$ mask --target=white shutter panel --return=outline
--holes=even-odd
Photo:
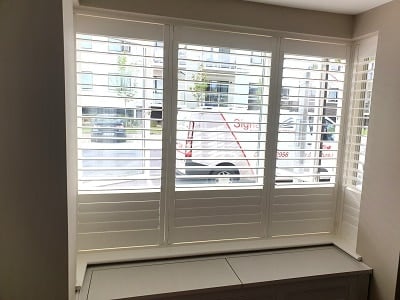
[[[355,48],[355,59],[353,67],[351,98],[350,98],[346,139],[343,178],[343,207],[340,231],[341,231],[341,236],[355,247],[357,238],[361,196],[364,168],[371,104],[377,42],[377,36],[359,41]]]
[[[185,191],[177,192],[175,201],[173,225],[170,236],[170,242],[177,243],[241,239],[260,237],[264,235],[263,222],[263,204],[261,190],[241,190],[209,191],[205,190],[203,191]]]
[[[341,55],[346,52],[346,47],[335,44],[330,49],[326,44],[295,41],[285,41],[283,64],[282,89],[278,135],[276,171],[276,185],[282,186],[293,185],[315,186],[335,183],[337,170],[337,156],[339,139],[346,61]],[[307,53],[311,43],[313,52],[319,56],[312,55],[297,54],[297,52]],[[307,50],[300,51],[303,47]],[[339,56],[327,56],[336,54]]]
[[[337,159],[346,64],[347,45],[341,44],[336,44],[285,39],[283,43],[283,51],[282,90],[280,104],[280,111],[277,146],[275,188],[272,193],[269,223],[269,237],[286,236],[322,233],[330,233],[334,231],[334,223],[336,208],[336,193],[335,186],[337,171]]]
[[[158,25],[82,16],[78,16],[78,33],[76,37],[77,83],[78,195],[78,249],[82,251],[151,245],[159,245],[163,234],[160,229],[162,225],[160,210],[161,204],[161,176],[163,89],[162,85],[164,69],[163,60],[163,26]]]
[[[271,200],[270,223],[269,233],[271,237],[281,236],[302,235],[320,233],[331,233],[334,229],[334,223],[336,203],[335,190],[331,187],[315,187],[311,188],[283,188],[275,189]]]
[[[178,55],[177,68],[177,86],[176,171],[175,190],[170,217],[170,242],[178,243],[261,237],[265,235],[265,214],[264,165],[271,58],[271,38],[225,32],[211,31],[189,28],[180,28],[176,30]]]
[[[85,251],[99,249],[108,249],[126,247],[158,245],[160,242],[160,193],[142,193],[137,195],[127,194],[103,194],[79,195],[77,219],[78,221],[77,229],[78,235],[77,234],[78,251]]]
[[[345,185],[350,186],[360,191],[362,190],[362,185],[368,130],[373,82],[375,62],[375,57],[372,56],[368,57],[359,57],[354,66],[350,107],[349,114],[349,121],[347,129],[346,146],[345,175]]]

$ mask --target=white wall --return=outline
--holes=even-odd
[[[1,0],[0,5],[0,116],[0,295],[0,300],[29,299],[68,299],[68,258],[65,129],[62,1],[58,0],[25,1],[21,0]]]
[[[354,36],[358,36],[375,31],[379,31],[379,39],[376,60],[375,78],[372,99],[372,109],[368,135],[367,153],[361,205],[357,250],[367,264],[374,268],[370,300],[389,300],[394,299],[395,288],[400,246],[400,186],[399,182],[400,156],[399,114],[400,110],[400,61],[399,57],[400,49],[400,2],[396,0],[388,4],[358,16],[355,18]]]
[[[347,38],[351,38],[353,20],[352,16],[283,7],[250,2],[246,2],[241,0],[144,0],[80,0],[81,5],[147,14],[196,20],[219,23],[253,27],[284,31],[304,33]]]

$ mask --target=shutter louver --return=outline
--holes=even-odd
[[[330,187],[317,187],[315,188],[301,188],[275,189],[271,202],[270,223],[269,231],[271,236],[286,236],[301,235],[321,233],[331,233],[334,229],[335,206],[334,188]]]
[[[234,191],[230,190],[220,191],[213,191],[199,191],[177,192],[176,196],[174,216],[174,226],[171,238],[171,243],[186,243],[223,240],[245,239],[259,237],[263,236],[264,231],[262,225],[263,221],[262,210],[261,190],[240,190]]]
[[[160,193],[146,193],[144,194],[138,194],[132,197],[132,194],[123,194],[115,195],[106,194],[98,195],[88,194],[79,196],[77,212],[78,225],[77,226],[78,235],[77,239],[79,251],[84,251],[100,249],[108,249],[141,246],[153,246],[159,244],[160,226]]]

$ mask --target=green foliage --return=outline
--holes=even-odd
[[[129,98],[133,97],[135,93],[134,93],[131,75],[132,75],[132,66],[128,64],[128,62],[127,55],[123,54],[118,56],[117,61],[119,72],[119,76],[120,76],[118,80],[119,82],[118,87],[116,87],[117,92],[118,90],[118,95],[124,97]]]
[[[205,71],[204,70],[203,65],[201,64],[198,72],[192,75],[192,80],[194,81],[194,85],[193,86],[189,88],[193,95],[197,101],[202,102],[204,101],[205,93],[207,89],[208,83],[207,75]]]

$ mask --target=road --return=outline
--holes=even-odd
[[[162,153],[161,146],[161,141],[154,141],[150,144],[145,146],[152,149],[147,151],[146,158],[150,158],[149,168],[157,168],[160,170],[150,170],[146,175],[142,169],[144,166],[144,160],[139,158],[144,158],[144,151],[135,147],[135,143],[104,143],[90,142],[90,140],[85,140],[85,142],[80,144],[79,156],[80,156],[79,176],[80,182],[79,181],[80,189],[94,189],[98,188],[111,189],[126,189],[143,186],[147,188],[160,186],[160,181],[161,157]],[[208,180],[199,180],[177,179],[177,185],[200,184],[204,184],[209,183]],[[111,176],[113,180],[100,180]],[[90,168],[103,168],[100,170],[94,170]],[[159,177],[155,179],[148,179],[153,177]]]

